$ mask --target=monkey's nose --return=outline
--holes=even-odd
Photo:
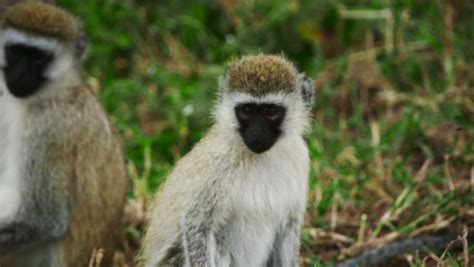
[[[249,149],[255,153],[259,154],[264,152],[268,150],[272,147],[275,142],[273,139],[263,134],[259,134],[255,135],[249,135],[248,137],[244,138],[244,142]]]

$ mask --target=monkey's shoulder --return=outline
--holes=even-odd
[[[71,90],[74,92],[66,97],[58,99],[53,98],[49,99],[42,99],[31,104],[27,105],[27,112],[28,116],[25,118],[28,124],[34,126],[33,128],[50,132],[61,131],[63,136],[70,136],[78,134],[97,133],[105,129],[105,133],[110,134],[110,124],[104,111],[97,99],[88,89],[81,87],[72,89],[66,88],[63,90]],[[64,130],[68,130],[66,133]]]
[[[222,137],[215,134],[212,128],[209,133],[194,146],[191,151],[178,161],[174,169],[169,177],[169,180],[178,180],[185,179],[189,182],[203,183],[202,179],[208,179],[226,169],[231,165],[233,160],[237,157],[232,154],[232,146],[224,142]]]
[[[120,165],[123,161],[120,144],[114,133],[107,117],[96,98],[89,92],[82,89],[75,94],[63,99],[47,99],[43,101],[20,103],[23,107],[22,119],[18,123],[22,129],[18,137],[22,145],[29,152],[23,155],[29,160],[24,162],[40,162],[46,166],[46,162],[50,164],[57,163],[57,165],[63,164],[64,168],[77,168],[76,164],[91,165],[87,168],[95,168],[100,165],[104,165],[103,161],[110,161],[110,168]]]
[[[192,150],[177,162],[174,168],[162,186],[157,191],[152,210],[157,214],[166,214],[171,209],[182,215],[193,205],[196,199],[196,195],[203,193],[203,191],[210,188],[215,181],[219,179],[225,171],[231,164],[228,158],[227,148],[220,146],[218,138],[211,131],[195,145]]]

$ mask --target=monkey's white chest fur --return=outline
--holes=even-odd
[[[267,153],[256,158],[256,160],[242,166],[233,177],[228,177],[232,182],[230,189],[231,193],[229,198],[231,213],[238,214],[229,221],[229,234],[227,242],[232,255],[233,262],[232,266],[265,266],[274,244],[277,231],[285,227],[290,216],[301,216],[305,208],[308,184],[309,159],[307,149],[304,141],[299,139],[289,141],[283,140]]]
[[[21,168],[21,162],[20,153],[22,148],[20,143],[22,131],[21,126],[24,121],[22,118],[22,107],[20,102],[11,96],[5,87],[4,83],[2,80],[0,83],[0,225],[9,223],[15,216],[20,206],[21,184],[21,178],[20,174]]]

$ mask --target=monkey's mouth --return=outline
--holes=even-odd
[[[276,143],[278,136],[268,136],[264,135],[260,136],[254,136],[250,134],[244,134],[246,133],[242,134],[243,140],[246,146],[253,152],[257,154],[259,154],[263,153],[267,151]]]
[[[5,81],[8,89],[13,96],[20,98],[24,98],[34,94],[39,90],[46,79],[42,76],[34,75],[35,74],[19,73],[17,71],[6,68],[4,71]]]

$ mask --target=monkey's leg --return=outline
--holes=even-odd
[[[4,224],[0,223],[0,254],[11,251],[20,251],[27,245],[36,245],[41,246],[43,243],[51,241],[64,236],[69,226],[71,207],[70,180],[73,175],[66,164],[61,165],[59,164],[51,166],[51,162],[62,162],[63,155],[51,144],[41,144],[30,151],[30,155],[25,161],[24,169],[29,171],[24,173],[25,191],[25,195],[22,200],[19,214],[10,223]],[[50,166],[48,169],[43,166]],[[57,170],[59,167],[61,171]]]
[[[297,218],[291,217],[287,224],[279,234],[278,232],[275,239],[273,248],[269,259],[267,263],[267,267],[293,267],[298,266],[299,254],[299,250],[300,230],[302,222],[301,218]]]
[[[225,237],[226,239],[225,231],[222,229],[217,229],[213,235],[211,235],[211,252],[210,250],[211,259],[213,259],[214,266],[219,267],[223,267],[230,266],[231,264],[231,259],[230,252],[225,244]]]

